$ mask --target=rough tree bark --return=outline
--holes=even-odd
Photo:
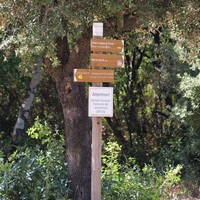
[[[73,80],[73,69],[78,68],[87,68],[87,63],[90,51],[89,46],[89,41],[91,36],[88,34],[84,34],[82,38],[78,40],[74,48],[71,53],[69,51],[67,37],[61,38],[57,38],[56,42],[57,44],[57,56],[61,63],[61,65],[55,68],[52,68],[50,59],[46,58],[45,63],[47,70],[51,76],[52,76],[56,83],[60,100],[61,102],[64,115],[65,123],[65,140],[67,151],[66,155],[66,159],[68,164],[68,177],[70,182],[69,185],[73,193],[71,197],[77,200],[90,200],[91,198],[91,145],[90,122],[88,116],[86,95],[85,88],[83,83],[75,83]]]
[[[21,108],[20,106],[18,117],[14,128],[13,135],[13,139],[14,143],[20,143],[22,139],[24,136],[26,129],[26,125],[29,113],[35,94],[37,91],[38,85],[41,79],[41,66],[43,62],[43,58],[42,57],[38,57],[36,67],[35,65],[32,71],[32,77],[30,85],[22,101]]]

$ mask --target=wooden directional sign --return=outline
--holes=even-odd
[[[107,54],[91,54],[91,66],[98,67],[110,67],[123,68],[124,66],[124,56],[119,55]]]
[[[90,69],[74,69],[74,81],[77,82],[114,82],[114,70],[106,70]]]
[[[92,38],[91,41],[91,51],[96,52],[124,52],[124,42],[123,40],[119,40],[105,39]]]

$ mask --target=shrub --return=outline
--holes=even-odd
[[[123,165],[118,162],[118,156],[120,152],[121,148],[116,142],[113,143],[109,142],[105,149],[105,154],[101,156],[103,161],[102,174],[102,195],[103,199],[108,200],[134,199],[135,200],[147,200],[170,199],[172,194],[168,192],[170,189],[175,187],[180,181],[180,172],[182,167],[179,165],[175,168],[169,167],[167,171],[162,173],[158,173],[155,169],[149,165],[147,165],[141,169],[136,163],[134,159],[132,158],[127,159],[127,164]],[[175,196],[179,194],[173,194]],[[180,191],[177,192],[180,193]]]
[[[9,160],[4,162],[1,154],[0,169],[0,195],[1,199],[16,200],[20,199],[21,200],[39,200],[43,199],[54,200],[62,200],[66,199],[68,194],[69,190],[67,186],[67,165],[64,158],[64,139],[59,134],[59,139],[55,138],[58,134],[57,132],[52,136],[51,132],[47,124],[41,125],[37,119],[35,124],[32,128],[28,130],[28,134],[33,138],[40,138],[43,142],[42,148],[40,145],[32,145],[32,147],[25,145],[23,147],[19,147],[9,158]]]

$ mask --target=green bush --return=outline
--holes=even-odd
[[[51,131],[46,123],[42,125],[37,118],[34,126],[28,130],[28,134],[30,137],[29,142],[26,142],[24,146],[20,147],[11,155],[7,161],[3,160],[4,155],[0,151],[0,200],[6,200],[62,200],[67,199],[70,191],[67,184],[67,166],[65,159],[64,138],[56,133],[52,135]],[[104,149],[104,153],[102,156],[103,163],[102,170],[102,198],[106,200],[119,200],[123,199],[146,200],[171,199],[172,195],[170,191],[180,184],[180,172],[182,167],[179,164],[176,168],[170,167],[160,173],[158,173],[152,166],[148,165],[144,166],[142,169],[138,166],[133,158],[128,158],[126,164],[122,164],[118,161],[121,150],[121,147],[115,142],[109,142],[107,146]],[[174,199],[179,197],[181,191],[176,191],[172,193]]]
[[[102,174],[102,195],[103,199],[108,200],[119,200],[123,199],[124,200],[128,199],[141,200],[147,200],[170,199],[171,195],[169,192],[170,190],[180,183],[180,172],[182,167],[179,165],[175,168],[169,167],[165,172],[161,173],[157,173],[155,169],[148,165],[141,169],[137,164],[136,166],[135,160],[131,158],[127,159],[127,164],[123,165],[118,163],[118,158],[121,148],[117,143],[110,143],[105,148],[105,154],[101,156],[103,161]],[[178,191],[179,194],[172,194],[177,196],[181,193]]]
[[[39,138],[43,141],[42,144],[44,145],[38,145],[33,139],[31,139],[33,143],[37,144],[37,145],[31,147],[27,145],[20,147],[10,156],[8,161],[4,161],[1,154],[0,169],[0,199],[13,200],[28,200],[55,200],[62,200],[66,199],[69,191],[67,184],[67,165],[64,158],[65,152],[64,145],[64,141],[63,137],[56,135],[59,133],[55,133],[52,137],[52,133],[46,124],[42,125],[37,120],[34,126],[28,130],[28,134],[33,138]]]

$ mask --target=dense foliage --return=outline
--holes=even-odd
[[[105,154],[101,156],[103,160],[102,175],[102,193],[103,199],[113,200],[116,199],[122,199],[151,200],[166,199],[177,198],[181,197],[184,191],[184,187],[178,189],[173,192],[169,192],[172,190],[180,183],[180,178],[181,166],[179,165],[175,168],[170,167],[166,169],[159,173],[153,168],[149,165],[145,165],[142,169],[136,164],[134,158],[127,158],[127,161],[125,165],[119,164],[118,159],[121,148],[116,142],[109,142],[105,149]]]
[[[42,124],[37,117],[34,125],[28,129],[28,134],[30,138],[26,140],[26,145],[20,147],[14,152],[10,156],[8,160],[5,160],[4,156],[1,152],[0,165],[0,193],[1,199],[8,199],[12,200],[17,199],[51,199],[60,200],[69,199],[67,195],[71,192],[68,187],[67,164],[64,159],[64,151],[65,151],[63,138],[58,135],[58,131],[52,133],[46,122]],[[179,165],[175,168],[170,167],[161,173],[158,173],[152,166],[148,165],[140,169],[133,158],[127,158],[127,163],[122,165],[118,161],[121,149],[121,147],[115,142],[109,142],[105,147],[102,157],[103,164],[102,171],[102,195],[103,199],[137,199],[141,200],[152,199],[156,200],[161,198],[180,197],[185,191],[183,187],[173,191],[180,182],[180,178],[181,166]]]
[[[59,136],[57,130],[53,135],[47,124],[41,124],[37,119],[33,127],[28,130],[28,134],[32,139],[27,140],[25,146],[17,148],[17,150],[11,154],[8,160],[5,159],[3,154],[1,152],[0,171],[0,193],[1,199],[31,199],[36,200],[45,199],[65,200],[70,192],[67,185],[68,178],[67,177],[67,164],[64,158],[65,151],[64,144],[64,140],[62,136]],[[59,139],[55,138],[58,137]]]
[[[200,9],[199,0],[184,1],[180,0],[123,0],[81,0],[66,1],[62,0],[25,0],[21,1],[0,0],[0,148],[1,156],[0,193],[4,198],[27,199],[64,199],[70,192],[67,185],[74,180],[67,180],[63,135],[65,135],[65,147],[69,149],[71,162],[68,166],[78,165],[79,161],[86,144],[90,143],[89,137],[83,136],[89,126],[81,123],[85,120],[85,109],[87,105],[83,105],[82,110],[76,109],[82,102],[86,102],[84,87],[81,83],[72,83],[74,67],[83,68],[89,65],[89,40],[92,36],[91,26],[93,21],[104,21],[104,37],[125,40],[125,68],[115,70],[115,84],[104,83],[104,86],[114,86],[114,117],[103,119],[103,139],[102,196],[106,199],[149,199],[170,198],[169,191],[186,182],[191,183],[189,188],[197,198],[194,187],[199,187],[200,164],[200,134],[199,130],[200,104],[199,74],[200,66],[200,33],[199,29]],[[21,100],[30,81],[31,69],[38,56],[43,56],[45,65],[42,69],[43,77],[40,87],[29,114],[27,135],[20,147],[12,142],[12,132],[16,119]],[[81,162],[83,169],[79,166],[79,173],[85,172],[84,162]],[[39,123],[39,119],[48,121],[49,125]],[[64,124],[72,125],[70,131],[67,126],[64,133]],[[78,173],[73,170],[73,177]],[[62,112],[67,114],[63,117]],[[55,130],[59,130],[59,135]],[[77,104],[73,103],[79,100]]]

